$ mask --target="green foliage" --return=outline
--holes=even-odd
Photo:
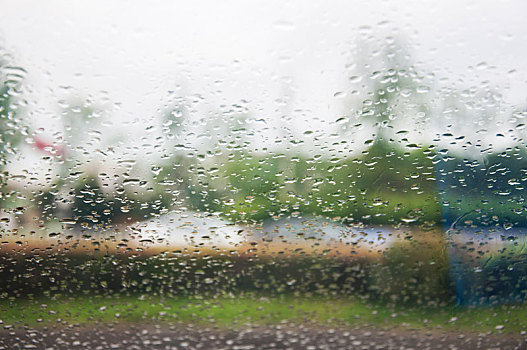
[[[68,221],[73,221],[79,226],[86,228],[104,228],[111,224],[143,220],[168,208],[171,204],[169,196],[158,187],[149,191],[141,192],[133,191],[122,185],[112,191],[105,191],[101,185],[99,180],[94,176],[84,174],[72,183],[64,182],[54,185],[48,190],[42,191],[34,195],[34,204],[40,209],[43,219],[47,221],[62,219],[66,214]],[[58,192],[66,186],[72,187],[67,196],[71,200],[61,200]],[[62,208],[59,206],[62,201]]]
[[[485,305],[518,303],[525,301],[527,294],[527,250],[525,241],[522,243],[514,241],[508,241],[500,251],[486,251],[480,245],[478,254],[474,254],[474,246],[467,244],[454,244],[449,253],[453,266],[453,275],[458,281],[457,291],[459,304],[468,305]]]
[[[364,266],[370,262],[366,260],[344,258],[339,259],[311,256],[295,256],[276,259],[249,259],[237,256],[193,256],[181,257],[171,254],[150,257],[114,254],[104,255],[97,253],[91,254],[62,254],[44,253],[24,257],[5,255],[0,255],[0,276],[3,282],[0,286],[0,296],[52,295],[57,293],[86,294],[93,295],[143,293],[153,292],[159,295],[195,296],[199,295],[212,297],[231,293],[256,294],[271,296],[286,295],[305,295],[322,296],[360,294],[365,290],[366,276]],[[79,239],[72,237],[62,239]]]
[[[464,220],[469,220],[474,224],[482,226],[493,226],[497,225],[514,226],[527,226],[527,220],[525,216],[525,184],[527,180],[527,150],[523,147],[517,147],[503,152],[489,155],[481,160],[465,159],[450,155],[443,156],[437,165],[438,171],[438,184],[440,188],[444,216],[449,225],[462,216]]]
[[[78,223],[86,226],[101,222],[109,222],[111,217],[114,217],[117,210],[115,201],[111,200],[108,195],[105,195],[102,191],[97,179],[93,177],[87,177],[86,180],[78,183],[70,194],[73,196],[73,202],[72,215],[74,220]]]
[[[447,331],[466,332],[495,333],[497,327],[503,327],[503,320],[509,320],[502,332],[509,334],[517,334],[523,331],[527,325],[527,305],[470,309],[451,306],[439,308],[415,307],[404,307],[394,308],[381,303],[373,304],[354,298],[320,298],[284,297],[274,298],[246,296],[223,296],[215,298],[203,298],[167,297],[141,294],[128,296],[82,296],[60,295],[56,297],[46,298],[3,300],[0,304],[0,310],[4,324],[17,326],[22,323],[25,327],[51,326],[55,327],[59,324],[92,326],[99,324],[106,325],[116,321],[117,314],[120,322],[168,324],[180,322],[203,326],[235,328],[250,325],[279,325],[285,321],[303,323],[309,321],[310,325],[350,327],[361,325],[395,328],[399,333],[402,327],[410,329],[414,337],[417,330],[443,329]]]
[[[15,153],[14,148],[19,144],[22,139],[20,131],[19,121],[17,119],[16,111],[13,107],[14,99],[10,92],[12,90],[6,82],[0,82],[0,167],[7,165],[9,154]],[[2,65],[0,62],[0,70],[2,69]]]
[[[453,283],[449,275],[449,263],[444,240],[441,234],[436,232],[421,232],[412,236],[408,236],[406,240],[397,242],[385,252],[381,261],[377,264],[373,264],[369,269],[370,281],[369,285],[373,296],[396,305],[405,304],[436,306],[450,303],[454,301]]]
[[[20,106],[17,105],[17,100],[16,96],[19,95],[20,83],[22,76],[16,75],[17,80],[9,80],[6,70],[18,68],[8,66],[8,62],[0,60],[0,174],[0,207],[7,207],[17,201],[17,195],[7,187],[7,181],[9,177],[9,173],[5,170],[5,166],[9,163],[9,157],[17,152],[17,148],[23,139],[23,128],[18,114]]]
[[[361,222],[369,224],[384,224],[440,222],[441,214],[435,184],[434,167],[429,156],[430,151],[418,149],[412,152],[404,152],[380,141],[374,143],[361,157],[328,159],[320,157],[310,158],[288,154],[260,155],[251,155],[240,151],[225,161],[218,160],[209,170],[216,169],[213,176],[205,168],[201,177],[206,179],[199,182],[203,192],[207,192],[209,197],[200,197],[201,203],[209,201],[209,208],[223,212],[226,217],[235,221],[247,222],[262,221],[270,217],[294,213],[339,217],[348,222]]]

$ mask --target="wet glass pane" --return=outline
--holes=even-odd
[[[526,92],[527,84],[525,3],[518,1],[303,2],[297,1],[252,3],[242,1],[186,3],[125,1],[105,2],[4,2],[0,15],[0,349],[500,349],[525,349],[527,326],[527,203]]]

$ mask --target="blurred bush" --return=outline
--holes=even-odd
[[[435,306],[455,301],[454,284],[449,272],[450,267],[443,235],[437,232],[416,232],[397,242],[385,252],[380,261],[368,266],[369,288],[374,298],[386,301],[395,304],[405,304]]]
[[[442,255],[432,246],[423,251],[409,244],[394,249],[380,261],[362,258],[333,258],[314,256],[293,256],[278,258],[230,257],[212,256],[176,257],[169,254],[154,256],[85,255],[44,253],[33,255],[0,256],[0,277],[3,282],[0,286],[0,297],[28,297],[49,296],[55,294],[115,294],[126,295],[142,293],[150,293],[154,295],[180,296],[199,295],[203,296],[240,295],[260,295],[269,296],[288,295],[312,297],[323,296],[358,297],[373,301],[387,301],[394,304],[416,302],[422,305],[435,305],[452,301],[453,292]]]

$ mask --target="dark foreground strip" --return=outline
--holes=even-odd
[[[321,349],[527,349],[527,338],[521,335],[488,333],[482,334],[467,334],[448,332],[444,333],[437,331],[417,331],[394,329],[382,330],[368,327],[330,328],[311,326],[288,325],[247,327],[239,330],[230,330],[190,325],[135,325],[98,326],[89,328],[72,327],[63,329],[46,328],[42,329],[4,330],[0,331],[0,349],[45,349],[49,350],[68,349],[216,349],[306,349],[310,350]]]

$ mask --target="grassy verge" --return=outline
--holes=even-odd
[[[341,326],[356,324],[401,327],[416,329],[439,329],[457,331],[480,332],[494,331],[507,332],[520,332],[527,331],[527,305],[513,305],[474,309],[451,306],[439,308],[392,308],[382,304],[373,304],[346,298],[328,299],[315,299],[286,297],[280,298],[253,297],[192,298],[166,298],[150,296],[122,297],[112,296],[84,297],[25,300],[5,300],[0,303],[0,318],[5,326],[61,326],[74,325],[87,326],[103,323],[116,322],[123,323],[192,323],[232,328],[252,324],[265,325],[286,322]]]

